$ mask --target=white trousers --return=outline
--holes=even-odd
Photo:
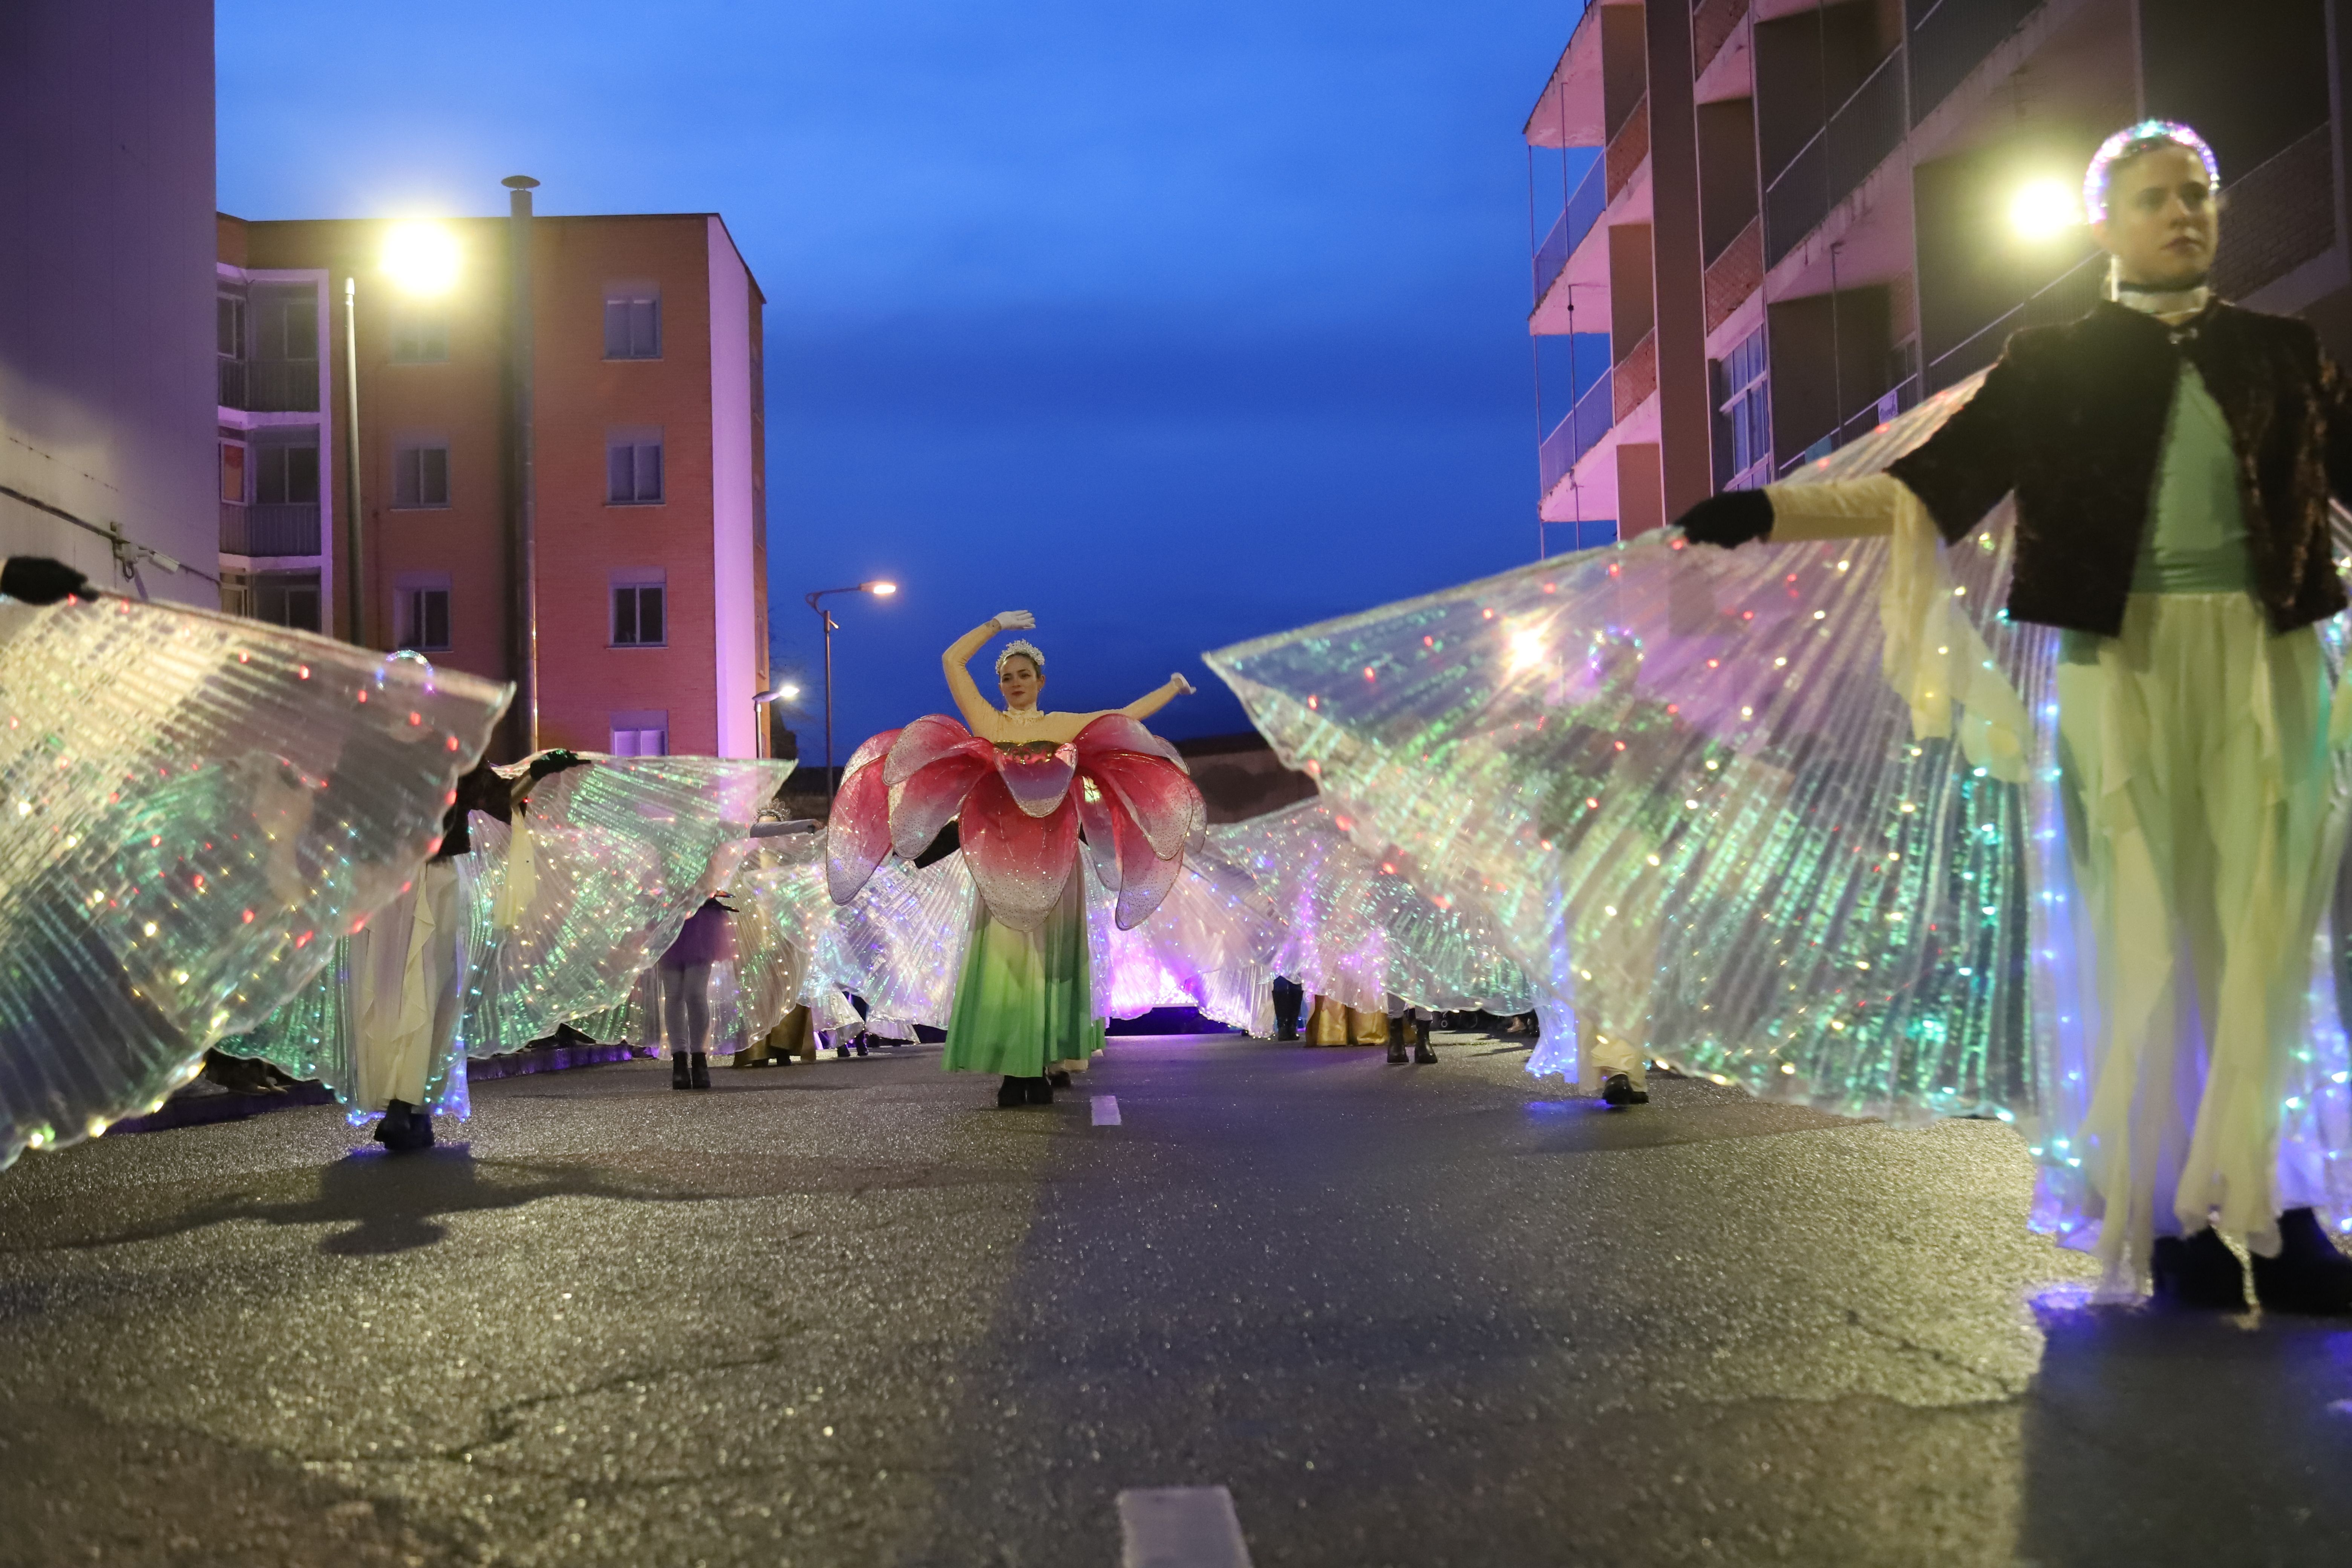
[[[383,1110],[392,1099],[422,1108],[436,1070],[452,1049],[459,1018],[457,874],[454,864],[443,860],[420,867],[415,885],[348,942],[358,1104],[363,1110]]]

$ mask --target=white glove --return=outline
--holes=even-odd
[[[1188,679],[1180,672],[1176,672],[1171,675],[1171,680],[1181,695],[1188,695],[1194,694],[1195,689]]]
[[[1001,631],[1033,629],[1036,624],[1034,615],[1025,609],[1001,613],[993,617],[993,623]]]

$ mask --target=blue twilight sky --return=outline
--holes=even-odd
[[[772,641],[782,665],[814,670],[818,649],[806,590],[886,575],[905,584],[895,602],[848,601],[838,613],[835,748],[947,704],[936,657],[950,639],[1000,609],[1035,611],[1055,707],[1114,706],[1182,669],[1202,689],[1155,725],[1175,737],[1245,728],[1239,707],[1197,660],[1200,650],[1440,587],[1533,558],[1536,423],[1528,336],[1528,161],[1517,133],[1584,0],[742,0],[299,2],[218,0],[219,205],[247,218],[504,211],[501,175],[535,174],[541,212],[719,210],[767,295]],[[803,757],[818,761],[818,712],[805,704]]]

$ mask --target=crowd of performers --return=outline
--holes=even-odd
[[[478,761],[506,693],[481,681],[246,622],[99,596],[54,563],[12,560],[0,578],[8,969],[0,1010],[0,1158],[96,1133],[186,1079],[210,1047],[325,1082],[394,1151],[429,1144],[434,1117],[466,1114],[464,1064],[572,1027],[594,1037],[666,1040],[677,1089],[708,1088],[709,1058],[830,1029],[842,1042],[943,1028],[947,1068],[994,1079],[999,1107],[1044,1103],[1102,1049],[1107,1019],[1178,1005],[1255,1034],[1389,1042],[1391,1061],[1427,1060],[1433,1009],[1537,1016],[1531,1063],[1619,1109],[1643,1105],[1660,1067],[1854,1115],[1991,1117],[2016,1126],[2040,1168],[2033,1224],[2101,1260],[2105,1295],[2227,1310],[2266,1309],[2352,1314],[2352,1266],[2331,1239],[2352,1226],[2352,889],[2342,873],[2352,762],[2342,574],[2352,538],[2352,395],[2309,327],[2211,298],[2220,172],[2193,129],[2150,121],[2110,137],[2086,172],[2084,202],[2111,261],[2109,299],[2073,324],[2019,332],[1995,365],[1776,485],[1714,498],[1658,533],[1209,655],[1282,759],[1317,780],[1314,800],[1214,827],[1178,754],[1143,722],[1191,688],[1181,676],[1121,710],[1045,710],[1045,654],[1016,639],[993,660],[1001,707],[982,696],[969,661],[1030,615],[1000,614],[943,656],[954,709],[869,739],[850,760],[827,826],[764,821],[788,763],[541,753],[497,769]]]

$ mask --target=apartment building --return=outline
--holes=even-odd
[[[555,745],[629,754],[766,755],[767,665],[761,291],[717,214],[532,216],[528,188],[516,191],[514,216],[405,226],[381,220],[220,221],[216,300],[222,604],[234,611],[384,648],[411,647],[437,662],[522,686],[503,752]],[[432,252],[430,289],[397,259],[421,243]]]
[[[1533,334],[1607,334],[1608,370],[1581,386],[1553,369],[1539,375],[1541,516],[1587,544],[1656,527],[1712,490],[1765,483],[1991,363],[2016,327],[2072,319],[2099,298],[2105,263],[2081,225],[2037,221],[2108,132],[2150,115],[2195,123],[2216,147],[2227,201],[2214,283],[2225,298],[2312,320],[2340,355],[2352,358],[2352,245],[2347,245],[2345,56],[2352,42],[2352,0],[1596,0],[1586,7],[1525,126],[1535,198]]]

